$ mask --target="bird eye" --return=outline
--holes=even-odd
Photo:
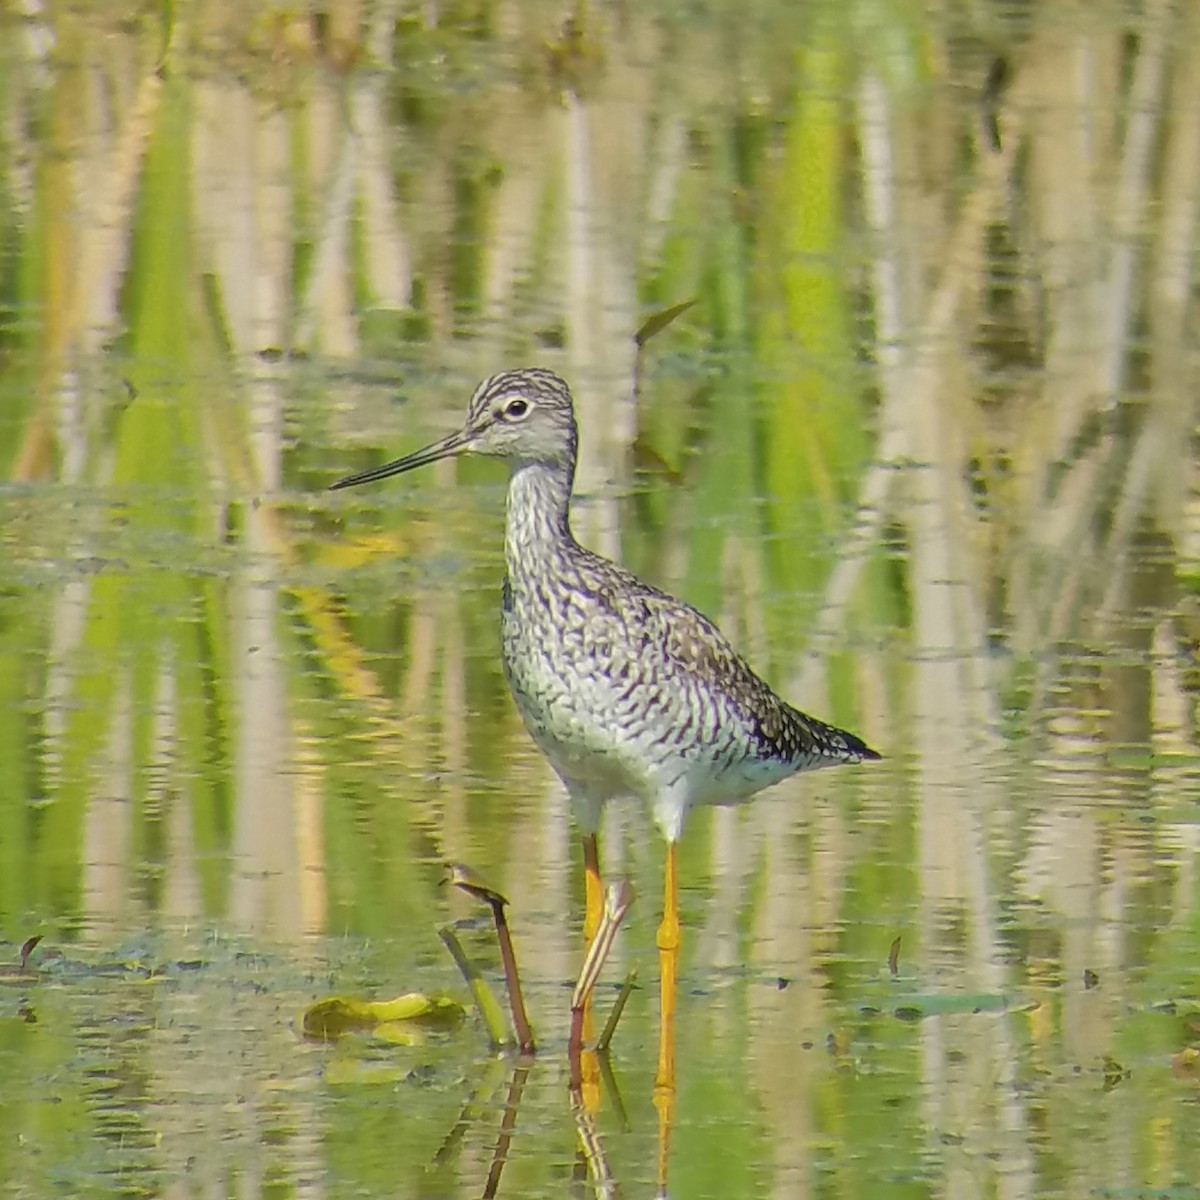
[[[529,404],[525,399],[517,397],[509,401],[505,407],[504,412],[507,417],[518,419],[523,418],[527,413],[529,409]]]

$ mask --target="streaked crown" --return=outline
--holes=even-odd
[[[472,452],[520,461],[541,461],[573,466],[577,450],[577,430],[571,394],[566,382],[554,372],[540,368],[525,368],[495,374],[481,383],[470,400],[465,430],[469,437]]]

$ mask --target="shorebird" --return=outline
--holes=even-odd
[[[470,453],[502,458],[509,466],[501,627],[504,672],[524,724],[566,787],[582,837],[585,872],[585,938],[594,936],[603,904],[596,836],[605,800],[631,794],[645,800],[666,841],[664,905],[656,940],[660,955],[660,1039],[656,1089],[673,1094],[675,990],[679,942],[677,846],[688,810],[701,805],[739,802],[799,771],[881,757],[855,735],[804,714],[781,699],[753,672],[715,625],[697,610],[577,543],[570,528],[569,508],[577,460],[578,432],[571,392],[562,378],[547,369],[529,368],[498,373],[477,386],[461,428],[435,443],[380,466],[340,479],[333,489],[381,480],[451,456]]]

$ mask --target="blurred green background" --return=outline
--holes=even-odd
[[[453,463],[371,490],[329,495],[327,484],[448,431],[480,378],[512,365],[549,365],[574,385],[583,440],[574,523],[580,538],[711,614],[772,684],[801,707],[859,731],[888,757],[875,768],[789,781],[742,809],[697,813],[682,845],[685,935],[672,1193],[682,1196],[1197,1196],[1198,886],[1195,240],[1200,194],[1200,24],[1189,6],[1053,3],[506,3],[269,5],[202,1],[156,5],[0,4],[0,957],[0,1189],[13,1196],[475,1196],[484,1191],[506,1096],[518,1125],[498,1194],[556,1197],[591,1174],[567,1100],[562,1052],[580,939],[578,853],[561,789],[519,726],[496,651],[505,481],[495,463]],[[412,1047],[306,1045],[294,1026],[305,1003],[331,992],[465,991],[435,932],[471,907],[441,883],[444,859],[469,861],[506,895],[543,1046],[515,1106],[509,1064],[492,1064],[477,1026]],[[640,896],[610,974],[640,969],[596,1125],[623,1193],[645,1194],[654,1178],[654,936],[662,878],[659,835],[637,806],[612,806],[602,838],[605,871],[631,876]],[[651,314],[696,301],[638,354],[633,335]],[[495,973],[486,930],[469,947]],[[19,944],[41,934],[25,972]]]

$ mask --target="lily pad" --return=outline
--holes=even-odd
[[[367,1000],[343,996],[328,997],[312,1004],[305,1010],[302,1025],[305,1036],[321,1040],[334,1040],[348,1033],[369,1032],[389,1042],[407,1044],[420,1039],[413,1034],[433,1030],[449,1030],[461,1023],[465,1015],[464,1007],[453,999],[420,993],[409,993],[390,1000]]]

